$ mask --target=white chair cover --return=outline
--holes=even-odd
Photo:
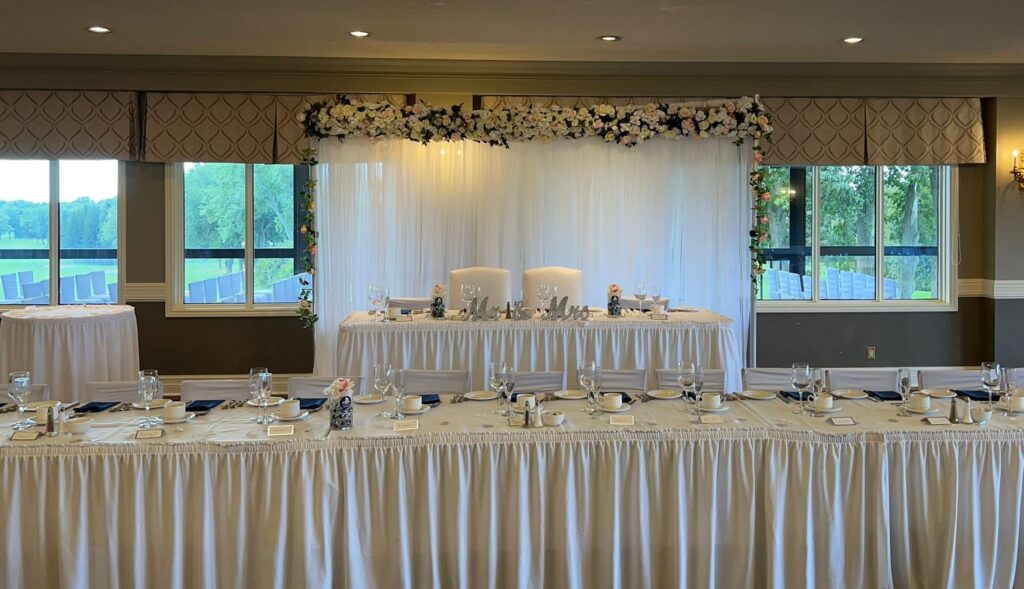
[[[524,305],[528,307],[539,307],[540,303],[537,294],[537,287],[541,284],[547,284],[557,287],[557,297],[568,297],[567,305],[583,305],[583,272],[578,269],[555,266],[547,266],[525,270],[522,278]]]
[[[288,392],[289,398],[306,397],[316,397],[323,396],[323,390],[326,388],[335,380],[343,377],[293,377],[288,380]],[[344,377],[353,381],[353,394],[358,394],[362,389],[363,377]]]
[[[417,310],[426,309],[430,307],[432,300],[430,297],[391,297],[388,301],[388,307],[393,308]]]
[[[602,391],[616,391],[620,390],[629,391],[646,391],[647,373],[645,369],[602,369],[601,374],[601,387]]]
[[[980,390],[982,387],[979,369],[924,369],[919,372],[919,383],[922,388],[938,388],[964,390]]]
[[[744,390],[770,390],[775,391],[792,389],[791,368],[744,368],[742,372],[742,379]]]
[[[85,396],[82,400],[83,404],[88,402],[97,401],[116,401],[120,402],[140,400],[139,393],[139,386],[137,381],[112,381],[108,382],[90,382],[86,384]],[[160,382],[161,392],[161,397],[163,386]]]
[[[28,402],[45,401],[50,399],[50,389],[48,384],[36,384],[31,386],[31,393]],[[0,402],[9,402],[9,398],[8,393],[9,385],[5,384],[0,385]]]
[[[427,393],[431,394],[448,393],[461,393],[468,392],[469,376],[469,370],[426,370],[404,369],[399,371],[398,380],[404,387],[404,393],[413,394]]]
[[[196,400],[212,400],[216,399],[235,400],[247,400],[251,398],[248,379],[222,379],[218,380],[186,380],[181,382],[181,401],[190,402]]]
[[[891,391],[897,389],[896,376],[896,370],[889,369],[883,370],[851,369],[827,369],[826,374],[826,381],[830,390],[850,389]]]
[[[676,390],[681,389],[678,382],[679,370],[676,368],[666,368],[664,369],[656,369],[656,373],[657,385],[659,389],[672,390]],[[725,388],[724,383],[725,381],[724,370],[720,369],[704,369],[704,384],[701,391],[710,391],[723,392]]]
[[[556,392],[565,389],[564,373],[559,371],[536,371],[534,372],[516,372],[514,391],[518,392]]]
[[[634,297],[622,297],[620,301],[620,306],[624,309],[641,309],[641,302]],[[648,297],[643,303],[643,308],[649,310],[653,308],[654,302]],[[660,304],[664,304],[667,310],[670,306],[670,302],[668,297],[664,297],[660,299]]]
[[[489,305],[502,307],[511,300],[510,291],[510,273],[507,269],[488,267],[469,267],[450,271],[449,282],[449,306],[461,309],[460,288],[462,284],[469,283],[480,287],[480,298],[489,297]]]

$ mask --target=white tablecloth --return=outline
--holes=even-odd
[[[3,313],[0,323],[0,375],[6,376],[10,371],[31,370],[34,383],[49,385],[51,398],[67,401],[78,400],[83,396],[87,382],[136,380],[139,367],[139,354],[137,328],[134,308],[126,305],[87,305],[63,306],[28,307]]]
[[[722,425],[697,425],[676,400],[634,404],[635,426],[615,427],[580,412],[581,402],[557,401],[547,406],[568,412],[566,426],[536,430],[513,429],[492,413],[494,403],[445,404],[420,417],[420,430],[396,435],[389,420],[372,417],[380,406],[357,407],[357,429],[328,438],[323,412],[299,423],[295,439],[270,438],[249,420],[253,409],[216,410],[183,426],[167,426],[167,438],[152,442],[132,442],[136,413],[102,413],[90,435],[23,442],[0,441],[0,586],[323,587],[946,587],[1009,587],[1024,584],[1021,507],[1024,418],[999,417],[989,426],[926,426],[917,418],[896,417],[893,404],[843,400],[841,415],[853,416],[860,424],[843,429],[822,419],[795,415],[794,406],[777,401],[732,403]],[[14,416],[1,414],[4,431]]]
[[[597,312],[592,320],[555,322],[538,320],[473,322],[431,319],[428,314],[416,314],[410,322],[376,322],[371,315],[363,312],[352,313],[339,327],[336,375],[370,377],[374,364],[387,361],[397,368],[448,369],[469,369],[474,389],[484,389],[489,361],[513,360],[519,371],[562,371],[567,373],[568,384],[574,383],[576,366],[585,359],[599,361],[603,368],[645,368],[649,370],[652,388],[655,382],[654,369],[676,367],[679,361],[699,361],[703,367],[726,369],[726,386],[738,386],[740,381],[741,351],[728,317],[702,309],[669,313],[669,320],[653,320],[637,313],[614,319]]]

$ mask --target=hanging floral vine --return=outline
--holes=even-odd
[[[317,182],[314,169],[317,164],[316,149],[302,149],[301,156],[301,164],[307,167],[307,178],[300,195],[300,203],[303,214],[302,223],[299,228],[299,232],[306,237],[306,244],[305,253],[301,261],[305,276],[300,276],[299,281],[301,289],[299,296],[299,306],[296,312],[300,317],[305,327],[312,328],[318,318],[314,310],[312,302],[313,290],[313,279],[316,272],[315,263],[315,257],[318,251],[318,234],[315,222],[316,208],[315,193]]]
[[[435,107],[423,103],[399,107],[387,103],[357,102],[345,96],[338,96],[328,100],[306,105],[297,118],[307,136],[317,139],[335,137],[342,141],[350,137],[406,139],[424,144],[436,141],[457,141],[466,140],[507,147],[513,142],[598,137],[607,142],[632,147],[652,138],[732,138],[738,146],[750,138],[756,164],[762,163],[762,141],[771,135],[771,117],[757,96],[703,103],[654,103],[620,106],[603,104],[590,107],[549,107],[519,106],[510,108],[468,110],[461,106]],[[763,252],[769,233],[767,210],[771,197],[761,172],[756,169],[749,175],[754,197],[754,218],[750,234],[753,281],[764,271],[765,258]],[[310,275],[314,274],[318,232],[314,231],[316,182],[312,172],[316,162],[315,149],[303,153],[303,163],[310,168],[310,178],[302,194],[306,217],[300,230],[308,237],[304,267]],[[312,308],[312,284],[302,283],[299,312],[305,325],[312,326],[318,319]]]

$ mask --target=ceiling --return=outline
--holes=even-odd
[[[6,0],[0,8],[0,21],[6,24],[0,39],[0,52],[110,54],[135,54],[530,60],[712,62],[1024,63],[1024,36],[1020,32],[1019,1],[916,0],[843,2],[820,0],[544,0],[250,0]],[[114,29],[109,35],[87,33],[84,28],[97,23]],[[595,40],[599,34],[622,35],[623,41],[611,43]],[[370,38],[356,39],[347,34],[353,29],[373,32]],[[846,45],[840,40],[851,35],[865,38],[860,45]]]

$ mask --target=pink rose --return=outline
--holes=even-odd
[[[755,162],[760,163],[763,161],[764,157],[761,151],[755,151],[754,156],[754,158]]]
[[[761,199],[765,201],[769,201],[771,198],[771,193],[766,191],[767,192],[762,193],[761,195]]]
[[[309,253],[312,255],[316,255],[318,251],[318,245],[314,245],[309,248]]]

